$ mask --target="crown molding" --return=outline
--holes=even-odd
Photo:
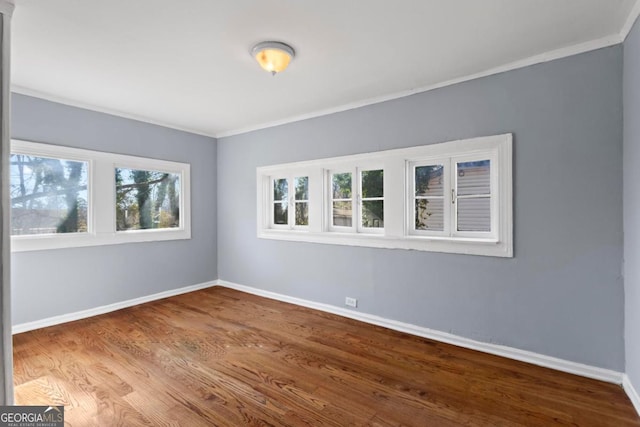
[[[617,34],[586,42],[546,52],[472,74],[420,87],[344,104],[338,106],[253,125],[214,133],[197,129],[189,128],[143,116],[82,102],[17,85],[12,85],[11,90],[16,93],[39,98],[58,103],[165,127],[194,134],[218,139],[242,134],[346,111],[397,99],[493,75],[559,59],[619,44],[623,41],[640,13],[640,0],[636,0],[635,5],[621,32]]]
[[[217,133],[215,138],[222,138],[246,133],[332,114],[409,96],[493,75],[559,59],[619,44],[622,40],[619,35],[614,35],[550,51],[479,72],[465,76],[421,87],[345,104],[339,106],[294,116],[289,118]]]
[[[68,98],[33,89],[18,85],[11,84],[11,92],[23,95],[37,98],[69,106],[83,109],[106,114],[159,126],[198,135],[212,138],[216,138],[214,134],[196,129],[184,127],[175,124],[157,120],[144,116],[125,112],[75,100]]]
[[[627,37],[631,31],[635,23],[640,15],[640,0],[636,0],[636,1],[623,26],[620,32],[620,41],[623,42]]]

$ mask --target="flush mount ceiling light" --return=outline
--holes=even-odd
[[[293,48],[285,43],[273,41],[266,41],[257,44],[252,48],[251,53],[252,55],[264,70],[270,72],[274,75],[285,70],[295,55],[295,52]]]

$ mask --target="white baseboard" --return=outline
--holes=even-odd
[[[82,319],[102,314],[153,301],[215,286],[218,281],[212,281],[203,283],[166,291],[154,294],[111,304],[97,307],[72,313],[51,317],[35,321],[14,325],[12,328],[12,334],[16,334],[50,326]]]
[[[397,321],[340,307],[289,296],[235,283],[222,280],[217,280],[171,290],[90,309],[16,325],[12,326],[12,333],[15,334],[82,319],[165,298],[216,286],[221,286],[264,297],[326,312],[422,337],[466,348],[525,362],[552,369],[616,384],[621,384],[636,410],[640,415],[640,395],[634,387],[627,375],[619,372],[561,359],[515,348],[477,341],[467,338],[411,324]]]
[[[268,298],[318,310],[430,339],[458,346],[488,353],[594,379],[622,385],[640,414],[640,398],[626,375],[619,372],[565,360],[515,348],[477,341],[467,338],[419,326],[331,305],[289,296],[222,280],[216,280],[171,290],[90,309],[20,324],[13,326],[12,333],[14,334],[82,319],[153,301],[211,287],[217,285]]]
[[[637,413],[640,415],[640,395],[631,382],[631,381],[627,374],[624,374],[623,379],[623,387],[625,391],[632,403],[635,408]]]
[[[430,339],[499,356],[521,361],[556,370],[594,379],[616,384],[622,384],[624,373],[592,366],[505,346],[477,341],[467,338],[419,326],[335,306],[311,301],[263,290],[218,279],[217,284],[221,286],[276,300],[335,314],[345,317]]]

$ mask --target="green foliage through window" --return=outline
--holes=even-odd
[[[148,170],[140,170],[124,168],[115,168],[116,196],[116,230],[120,231],[144,229],[153,229],[176,228],[180,227],[180,178],[179,174]]]
[[[288,180],[284,178],[273,180],[274,196],[274,224],[280,225],[284,225],[288,224]]]
[[[332,174],[332,192],[333,196],[332,217],[332,224],[335,226],[351,227],[353,223],[353,207],[351,199],[352,195],[352,174],[348,172],[344,173]]]
[[[362,226],[366,228],[384,228],[384,170],[380,169],[376,170],[365,170],[361,172],[362,204]]]
[[[309,191],[309,180],[308,176],[294,178],[295,196],[295,226],[309,226],[309,209],[308,205]]]

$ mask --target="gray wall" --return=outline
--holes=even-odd
[[[360,311],[484,341],[507,345],[565,359],[620,371],[624,370],[622,250],[622,46],[616,46],[370,106],[218,140],[218,262],[220,279],[342,307],[345,296],[358,297]],[[515,259],[261,240],[256,238],[256,196],[255,167],[266,165],[419,145],[506,132],[514,132]]]
[[[640,390],[640,221],[640,159],[640,24],[636,23],[624,44],[624,167],[624,240],[625,316],[626,371],[636,390]]]
[[[124,244],[92,247],[16,253],[12,254],[12,293],[13,325],[91,308],[217,279],[216,200],[216,139],[187,133],[145,123],[63,105],[16,94],[12,100],[12,136],[18,139],[182,162],[191,163],[192,215],[192,240]]]

